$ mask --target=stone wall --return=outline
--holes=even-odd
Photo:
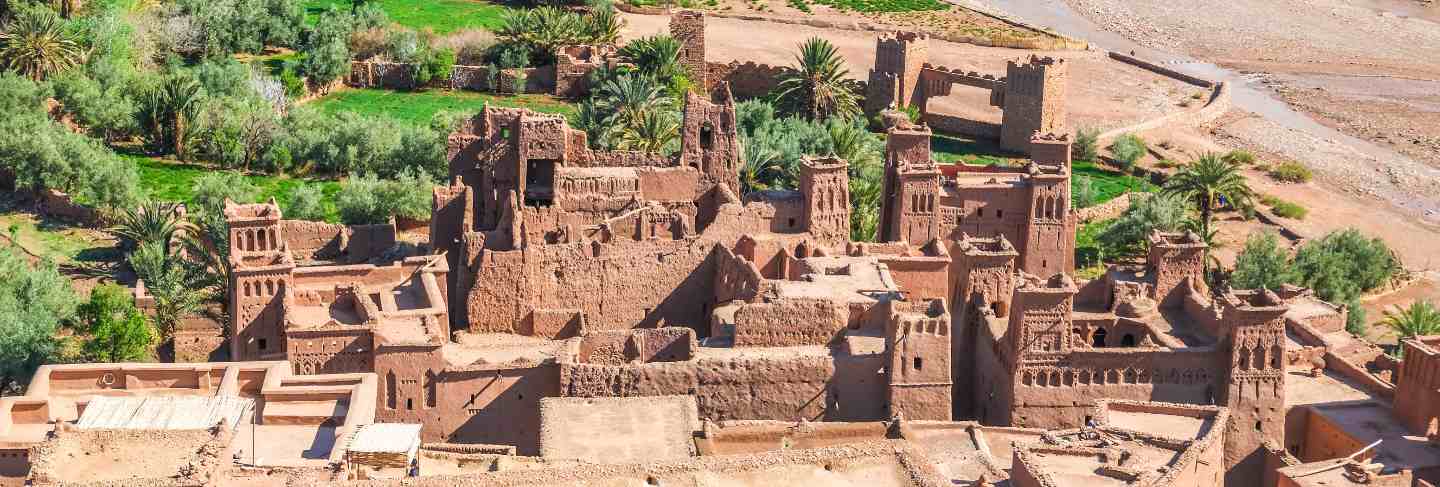
[[[727,83],[731,91],[737,98],[747,99],[764,97],[772,91],[778,83],[780,75],[793,69],[783,66],[774,66],[767,64],[758,64],[752,61],[743,62],[733,61],[729,63],[706,62],[706,77],[714,86],[722,82]]]
[[[619,397],[681,395],[692,394],[696,397],[701,417],[713,420],[752,419],[792,420],[800,418],[818,420],[827,419],[827,391],[836,369],[829,356],[777,356],[770,357],[705,359],[688,362],[663,362],[635,365],[561,364],[560,391],[563,396],[590,397]]]

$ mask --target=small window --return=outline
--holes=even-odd
[[[996,219],[1003,218],[1003,210],[997,209],[996,212]]]
[[[1262,421],[1256,421],[1255,426],[1255,430],[1258,431],[1263,431],[1263,425]]]
[[[1136,346],[1136,339],[1134,335],[1126,333],[1122,338],[1121,345],[1125,347],[1132,347]]]
[[[267,339],[261,338],[257,341],[258,350],[264,350],[268,349],[268,344]]]
[[[406,401],[406,409],[408,410],[412,410],[414,409],[413,404],[413,398],[407,398]]]
[[[976,211],[976,216],[979,217],[983,217],[984,215],[984,208],[977,208]]]
[[[788,221],[788,227],[793,229],[796,225],[796,220],[793,218],[789,218]]]
[[[505,139],[509,139],[510,137],[510,129],[507,127],[502,127],[500,130],[500,138]]]
[[[922,358],[916,356],[913,360],[913,366],[916,371],[921,370],[922,368],[923,363]]]

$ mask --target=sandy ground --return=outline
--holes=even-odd
[[[1099,52],[1073,51],[1048,52],[993,48],[931,40],[929,52],[932,65],[1004,76],[1006,61],[1032,54],[1065,58],[1069,63],[1069,95],[1067,107],[1072,125],[1104,129],[1128,125],[1182,109],[1179,105],[1198,88],[1112,61]],[[780,66],[793,65],[798,45],[810,37],[821,36],[833,43],[844,57],[851,78],[864,81],[874,63],[875,40],[879,34],[874,32],[831,30],[796,25],[722,18],[709,18],[706,32],[707,60],[714,62],[749,61]],[[998,119],[998,111],[988,107],[988,98],[982,90],[957,87],[950,96],[936,101],[939,111],[948,113],[977,111]],[[669,17],[624,14],[627,25],[622,35],[627,39],[668,32]]]
[[[1437,224],[1440,219],[1440,123],[1440,7],[1427,7],[1409,0],[1255,0],[1174,2],[1165,0],[1065,0],[1072,7],[1097,25],[1145,46],[1185,54],[1251,75],[1283,100],[1323,124],[1394,151],[1401,156],[1368,154],[1335,154],[1322,140],[1308,158],[1297,157],[1346,191],[1379,197]],[[1260,145],[1294,145],[1290,152],[1304,152],[1317,142],[1279,132],[1260,132],[1249,126],[1240,127]]]

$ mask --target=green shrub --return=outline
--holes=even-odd
[[[1299,163],[1292,161],[1286,161],[1268,170],[1268,175],[1273,179],[1284,182],[1295,183],[1305,183],[1310,181],[1313,177],[1312,171],[1307,167]]]
[[[324,195],[322,189],[317,185],[301,185],[294,190],[289,201],[284,206],[282,214],[288,219],[319,221],[325,218],[325,209],[323,203]]]
[[[1331,233],[1320,239],[1311,241],[1301,246],[1293,259],[1294,272],[1291,276],[1291,282],[1315,290],[1317,296],[1329,302],[1346,302],[1389,281],[1400,269],[1400,263],[1385,243],[1377,238],[1367,238],[1356,229],[1347,229]]]
[[[191,211],[202,211],[218,214],[224,209],[224,201],[228,199],[236,203],[253,203],[259,193],[258,189],[239,173],[232,171],[216,171],[204,175],[196,179],[194,183],[194,195],[191,202],[196,206]]]
[[[1304,220],[1308,213],[1308,209],[1298,204],[1291,202],[1282,200],[1272,206],[1272,211],[1278,216],[1291,219],[1300,220]]]
[[[1362,307],[1358,298],[1353,298],[1346,303],[1348,312],[1346,317],[1345,328],[1348,332],[1356,336],[1364,336],[1367,329],[1366,310]]]
[[[1273,290],[1277,289],[1285,282],[1290,270],[1287,253],[1279,245],[1279,238],[1274,232],[1263,231],[1251,233],[1237,257],[1234,271],[1231,275],[1231,284],[1237,289],[1256,289],[1263,288]]]
[[[1071,180],[1073,200],[1072,204],[1078,208],[1087,208],[1093,206],[1098,203],[1100,197],[1099,192],[1093,183],[1092,178],[1085,175],[1076,175]]]
[[[787,4],[791,7],[806,13],[813,13],[812,9],[809,6],[807,0],[787,0]]]
[[[383,180],[369,174],[352,177],[341,185],[336,204],[342,221],[347,224],[373,224],[386,223],[393,215],[418,220],[429,218],[431,194],[434,182],[417,171],[407,170],[400,173],[396,178]]]
[[[1101,132],[1097,129],[1082,128],[1077,131],[1074,144],[1072,146],[1072,159],[1079,161],[1095,161],[1098,157],[1098,137]]]
[[[1229,162],[1236,164],[1247,165],[1255,163],[1257,159],[1254,154],[1248,151],[1240,149],[1230,151],[1223,156],[1223,159]]]
[[[1108,148],[1114,157],[1115,161],[1119,163],[1121,167],[1128,171],[1147,153],[1148,149],[1145,141],[1137,135],[1131,134],[1125,134],[1118,137]]]
[[[1169,193],[1160,193],[1149,197],[1133,200],[1123,214],[1096,236],[1096,240],[1105,248],[1107,255],[1133,254],[1142,252],[1151,233],[1157,230],[1168,232],[1181,230],[1191,222],[1190,210],[1191,206],[1188,200],[1181,196]]]

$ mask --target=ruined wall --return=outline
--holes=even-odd
[[[396,230],[393,223],[349,226],[302,220],[281,220],[280,225],[287,245],[292,255],[298,262],[315,261],[330,261],[346,263],[358,263],[367,261],[391,249],[396,243]]]
[[[758,64],[752,61],[743,62],[733,61],[729,63],[706,62],[706,79],[714,86],[718,86],[722,83],[727,85],[735,97],[742,99],[760,98],[769,94],[778,84],[781,75],[793,69],[785,66],[774,66],[767,64]]]
[[[676,10],[671,16],[669,27],[670,35],[678,41],[681,46],[678,56],[679,63],[686,71],[687,77],[693,85],[707,90],[712,87],[707,76],[707,65],[705,59],[705,12],[696,10]]]
[[[1440,401],[1440,356],[1435,350],[1435,345],[1440,342],[1434,337],[1421,337],[1401,341],[1405,357],[1396,378],[1397,386],[1395,391],[1394,410],[1397,416],[1406,427],[1416,434],[1435,435],[1440,434]]]

